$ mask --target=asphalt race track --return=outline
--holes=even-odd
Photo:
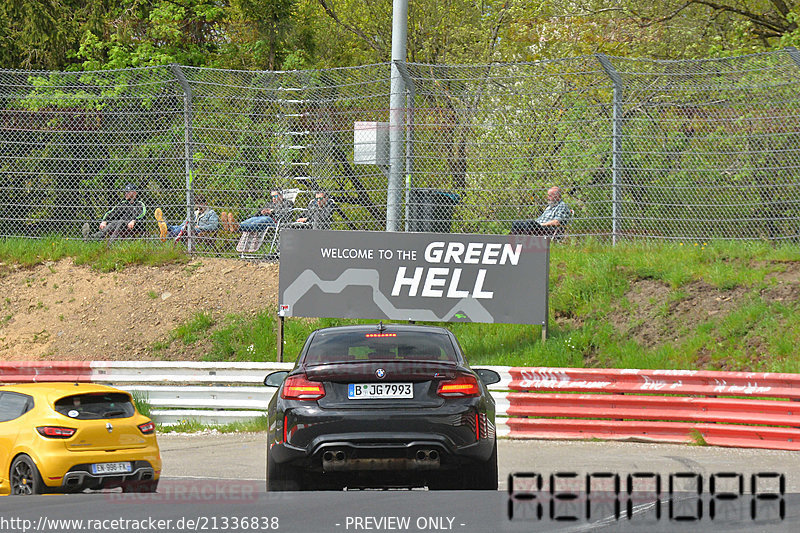
[[[4,532],[25,531],[288,531],[292,532],[423,531],[491,532],[496,531],[648,531],[795,531],[800,517],[800,457],[796,452],[611,442],[537,441],[499,441],[501,488],[498,492],[431,492],[423,490],[359,491],[267,494],[264,490],[264,434],[209,435],[160,435],[164,467],[158,495],[109,493],[6,498],[0,499],[0,530]],[[513,474],[513,493],[508,491],[509,475]]]
[[[656,472],[666,475],[681,472],[696,472],[707,476],[720,472],[740,472],[748,475],[761,472],[780,472],[786,475],[786,491],[800,493],[800,453],[787,451],[638,443],[612,442],[508,440],[499,439],[499,460],[500,490],[507,490],[507,476],[513,472],[536,472],[548,474],[563,472],[589,473],[602,471],[619,473]],[[168,479],[202,478],[207,479],[245,479],[258,482],[259,490],[264,490],[266,454],[265,434],[237,434],[173,435],[165,434],[158,437],[164,463],[163,475]]]

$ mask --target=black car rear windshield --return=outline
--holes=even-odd
[[[135,408],[127,395],[120,393],[102,393],[100,394],[84,394],[74,395],[62,398],[55,402],[55,410],[65,416],[77,419],[84,419],[125,418],[133,416],[135,412]]]
[[[384,332],[372,331],[350,332],[330,332],[320,331],[314,336],[303,360],[306,365],[314,365],[347,362],[382,361],[432,361],[457,363],[457,358],[452,343],[446,334],[427,332]]]

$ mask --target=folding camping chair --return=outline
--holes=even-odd
[[[241,258],[250,259],[277,259],[279,255],[279,237],[281,229],[291,222],[276,221],[276,225],[267,227],[263,230],[250,232],[243,232],[237,244],[236,249],[239,253]],[[295,188],[293,189],[287,189],[282,191],[283,198],[288,201],[293,205],[301,189]],[[262,253],[258,253],[268,236],[269,236],[269,248]]]

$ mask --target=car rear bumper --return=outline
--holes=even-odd
[[[455,469],[467,464],[486,461],[491,454],[494,444],[493,440],[485,439],[467,446],[453,447],[443,438],[433,438],[429,435],[395,434],[391,436],[383,433],[369,435],[351,436],[344,434],[331,435],[320,439],[309,449],[293,447],[284,443],[275,444],[269,452],[275,462],[289,464],[313,471],[335,472],[354,471],[393,470],[418,471],[448,469]]]
[[[134,461],[132,465],[132,472],[123,474],[114,474],[98,475],[92,474],[91,463],[73,466],[64,477],[61,486],[62,490],[71,491],[86,489],[110,488],[117,487],[130,483],[145,481],[155,480],[158,476],[156,471],[151,464],[146,461]]]
[[[91,474],[91,464],[114,462],[132,462],[132,472],[124,475],[129,476],[144,466],[149,467],[154,473],[154,478],[158,478],[161,472],[162,464],[159,449],[155,446],[149,446],[145,448],[125,450],[116,450],[112,452],[98,451],[77,452],[61,450],[46,454],[37,454],[34,459],[47,486],[54,489],[65,487],[65,479],[69,473],[84,471]],[[87,483],[91,478],[85,477]],[[106,476],[94,476],[105,478]]]
[[[309,470],[330,472],[387,470],[398,471],[420,471],[458,468],[466,464],[485,461],[491,456],[494,447],[495,435],[493,418],[478,414],[474,405],[463,404],[455,406],[447,412],[424,410],[388,410],[377,412],[333,411],[314,407],[286,410],[286,440],[283,440],[283,419],[271,434],[269,454],[274,462],[289,464]]]

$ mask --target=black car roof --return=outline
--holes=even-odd
[[[399,332],[404,331],[408,332],[410,331],[427,333],[444,334],[451,333],[448,329],[441,327],[410,324],[383,324],[383,331],[390,331]],[[316,330],[318,332],[340,332],[344,333],[353,332],[362,332],[379,331],[377,322],[376,324],[369,324],[329,327]]]

